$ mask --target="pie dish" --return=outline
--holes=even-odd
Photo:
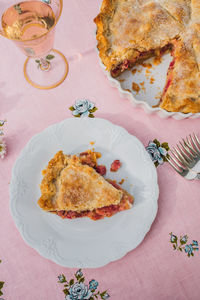
[[[159,107],[169,112],[194,113],[200,112],[200,74],[199,70],[200,54],[199,28],[200,18],[200,6],[198,1],[182,0],[161,0],[157,1],[127,0],[103,0],[100,14],[94,19],[97,26],[97,36],[99,55],[103,63],[109,72],[113,77],[119,76],[124,71],[152,56],[161,56],[169,50],[173,58],[169,68],[165,87],[160,100]]]
[[[98,173],[99,167],[98,169],[97,158],[101,156],[99,153],[89,150],[78,155],[66,155],[61,151],[56,153],[53,159],[51,159],[47,167],[43,172],[43,179],[40,187],[42,195],[38,201],[39,206],[44,210],[55,213],[63,218],[73,219],[83,217],[88,217],[93,220],[98,220],[106,217],[110,217],[120,211],[130,209],[133,203],[133,197],[118,185],[115,181],[109,180],[105,180],[103,176]]]

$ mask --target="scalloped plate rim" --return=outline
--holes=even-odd
[[[61,261],[56,257],[52,257],[43,251],[41,247],[37,245],[35,245],[33,240],[27,234],[27,232],[22,230],[18,222],[19,218],[18,212],[16,210],[15,203],[12,199],[13,183],[14,182],[13,178],[15,175],[15,170],[17,167],[17,163],[23,156],[29,146],[36,137],[43,134],[55,126],[64,124],[70,120],[83,120],[81,121],[89,120],[89,118],[69,118],[59,122],[51,125],[40,132],[34,135],[28,142],[22,150],[19,155],[15,162],[14,166],[12,170],[12,174],[10,188],[10,211],[16,226],[26,244],[35,250],[43,257],[52,261],[61,266],[75,268],[79,267],[90,268],[98,268],[104,266],[109,263],[117,260],[122,258],[129,252],[133,250],[140,245],[149,231],[154,221],[157,214],[158,206],[159,187],[158,184],[157,173],[155,170],[155,177],[156,181],[155,190],[155,198],[156,198],[154,210],[152,211],[151,220],[149,223],[148,228],[140,234],[140,239],[136,246],[132,246],[130,242],[127,246],[126,244],[126,249],[121,250],[120,253],[115,253],[114,258],[108,257],[104,258],[102,261],[89,263],[84,264],[79,262],[75,263],[69,259],[66,263]],[[107,120],[100,118],[95,118],[90,121],[97,119],[110,124],[115,127],[118,127],[123,129],[126,135],[132,136],[144,147],[140,140],[134,136],[129,133],[126,129],[120,126],[114,124]],[[152,162],[149,157],[153,167],[154,167]]]

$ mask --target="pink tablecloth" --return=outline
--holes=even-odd
[[[120,98],[117,90],[111,87],[101,69],[95,49],[95,26],[92,19],[98,14],[99,5],[98,1],[91,0],[65,1],[63,13],[57,28],[55,47],[65,54],[69,62],[69,75],[63,84],[55,89],[46,91],[37,90],[28,85],[23,76],[22,68],[25,57],[6,39],[1,38],[0,55],[1,59],[0,84],[0,119],[7,119],[5,130],[5,138],[8,149],[7,157],[0,162],[0,256],[0,280],[5,282],[3,289],[3,300],[31,300],[64,299],[61,285],[57,281],[57,276],[63,273],[70,279],[76,270],[61,267],[42,257],[34,250],[25,244],[15,226],[9,210],[9,185],[13,165],[20,152],[32,136],[49,126],[71,116],[68,107],[74,104],[76,99],[87,98],[96,103],[98,110],[94,116],[108,119],[114,123],[122,126],[141,140],[145,146],[150,140],[156,138],[162,142],[167,141],[173,146],[180,138],[194,131],[200,134],[199,119],[179,121],[171,119],[161,119],[157,116],[147,115],[143,110],[133,108],[127,100]],[[164,300],[200,300],[200,253],[196,252],[194,257],[188,258],[185,253],[173,251],[172,246],[169,242],[169,235],[171,231],[178,235],[187,234],[190,240],[200,240],[200,232],[199,219],[200,209],[199,182],[195,181],[191,182],[185,180],[176,174],[169,165],[158,166],[158,173],[160,192],[158,214],[149,233],[138,247],[123,258],[98,269],[83,269],[87,282],[94,277],[98,282],[101,290],[107,290],[113,300],[119,300],[137,299]],[[78,52],[82,54],[81,58],[77,59]]]

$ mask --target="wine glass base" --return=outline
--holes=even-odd
[[[42,64],[40,59],[36,59],[28,57],[25,62],[24,67],[24,75],[29,84],[30,84],[34,87],[40,89],[51,89],[56,87],[62,83],[65,79],[66,78],[68,73],[68,69],[69,69],[67,60],[63,54],[59,51],[55,49],[52,49],[49,54],[48,54],[44,60],[46,61],[46,66]]]

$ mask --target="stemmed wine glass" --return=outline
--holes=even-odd
[[[0,9],[1,20],[0,29],[0,34],[5,37],[13,41],[17,47],[19,47],[28,58],[26,60],[24,66],[24,75],[27,81],[33,86],[40,89],[50,89],[55,87],[62,83],[68,74],[68,64],[66,58],[60,51],[53,49],[55,30],[56,25],[61,15],[63,6],[63,0],[25,0],[16,4],[16,0],[1,0]]]

